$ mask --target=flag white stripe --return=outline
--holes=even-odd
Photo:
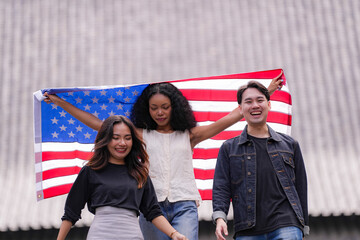
[[[202,81],[196,80],[188,81],[172,82],[173,86],[174,85],[181,90],[182,89],[189,89],[210,90],[238,90],[240,86],[245,85],[247,82],[252,81],[257,81],[264,85],[266,87],[268,87],[272,80],[273,79],[210,79],[208,80],[200,80]],[[287,92],[289,92],[287,86],[283,86],[281,90]]]
[[[37,163],[35,167],[36,169],[36,173],[40,172],[54,169],[59,168],[74,167],[76,166],[81,168],[81,166],[82,168],[87,161],[88,160],[83,160],[78,158],[75,158],[71,159],[62,159],[50,160],[39,163]]]
[[[195,179],[196,183],[198,189],[203,190],[211,190],[213,185],[213,179],[211,179],[203,180]]]
[[[54,152],[55,149],[58,152],[64,152],[77,150],[87,152],[91,152],[93,148],[94,144],[84,144],[72,142],[68,143],[56,142],[47,142],[42,144],[42,151],[45,152]]]
[[[68,184],[72,184],[75,180],[77,176],[77,174],[73,174],[75,175],[70,175],[66,176],[53,178],[45,180],[44,180],[41,182],[36,183],[36,189],[37,191],[44,190],[49,188],[63,185]]]
[[[211,112],[230,112],[235,109],[238,105],[237,102],[232,101],[228,102],[224,101],[189,101],[193,111],[200,112],[209,112],[208,109],[211,109]],[[271,110],[275,112],[278,112],[287,114],[291,115],[292,113],[291,112],[292,106],[286,103],[278,101],[271,101]]]
[[[210,170],[215,169],[216,164],[217,160],[216,158],[212,159],[205,159],[207,160],[201,159],[193,159],[193,167],[197,169]]]

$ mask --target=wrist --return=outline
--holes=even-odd
[[[172,239],[174,234],[175,234],[179,231],[175,230],[174,231],[170,233],[169,237]]]

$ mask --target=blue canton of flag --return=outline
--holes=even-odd
[[[48,93],[55,93],[60,97],[77,107],[92,114],[98,118],[103,120],[112,115],[123,115],[129,117],[133,105],[143,90],[149,84],[144,84],[142,85],[136,85],[128,87],[108,88],[106,89],[90,90],[68,89],[70,90],[59,89],[57,93],[55,88]],[[43,101],[41,102],[42,140],[44,142],[68,142],[93,143],[98,132],[83,124],[61,108],[53,104],[48,104]],[[64,92],[72,90],[74,92]],[[46,93],[46,89],[42,91]]]

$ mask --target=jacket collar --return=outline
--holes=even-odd
[[[247,131],[248,127],[248,125],[246,125],[241,134],[239,140],[239,144],[241,145],[246,143],[250,141],[248,137]],[[281,139],[278,133],[273,130],[268,124],[267,126],[269,131],[270,137],[269,139],[279,142],[281,141]]]

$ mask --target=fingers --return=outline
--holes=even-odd
[[[223,235],[224,232],[225,236],[229,235],[228,234],[227,227],[223,226],[220,226],[216,228],[215,234],[217,238],[217,240],[226,240]]]
[[[283,70],[281,70],[281,73],[274,79],[280,79],[281,78],[283,74]]]

